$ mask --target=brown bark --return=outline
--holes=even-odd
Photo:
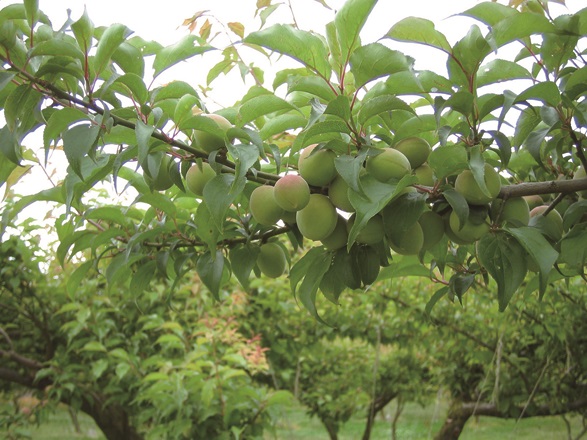
[[[369,440],[370,436],[374,423],[376,415],[390,402],[397,396],[397,393],[388,393],[378,397],[372,401],[368,409],[367,414],[367,419],[365,428],[363,433],[362,440]]]
[[[111,404],[105,405],[106,398],[98,393],[94,393],[90,395],[83,396],[80,409],[94,419],[96,423],[108,440],[142,440],[143,438],[130,423],[128,416],[123,407],[117,404]],[[33,376],[27,376],[9,368],[0,368],[0,380],[11,382],[31,389],[44,390],[50,383],[46,380],[35,382]],[[63,399],[62,403],[69,405],[70,403],[67,399]]]

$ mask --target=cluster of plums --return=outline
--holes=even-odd
[[[454,178],[454,189],[463,196],[469,206],[469,214],[465,221],[450,209],[439,210],[427,209],[407,228],[397,228],[394,223],[402,208],[402,199],[418,196],[415,188],[409,188],[370,219],[357,236],[353,247],[347,252],[348,235],[355,221],[354,208],[349,198],[349,186],[338,173],[335,166],[336,152],[313,144],[300,152],[296,173],[287,173],[273,185],[262,185],[255,188],[250,195],[249,207],[252,217],[259,225],[273,226],[281,222],[296,227],[304,238],[321,243],[324,247],[340,256],[349,266],[348,287],[355,288],[372,283],[379,273],[382,244],[399,254],[414,255],[435,246],[445,235],[453,242],[459,244],[474,243],[489,232],[492,224],[538,225],[553,242],[561,238],[562,232],[562,218],[556,210],[550,211],[547,216],[540,216],[548,207],[532,198],[497,199],[501,186],[501,176],[489,163],[485,165],[484,175],[487,192],[482,191],[470,170],[464,170]],[[426,163],[432,148],[426,140],[415,136],[402,140],[392,147],[380,148],[375,154],[368,157],[361,172],[367,173],[380,182],[399,180],[406,175],[415,174],[421,186],[432,187],[435,183],[434,172]],[[274,240],[260,245],[257,265],[260,271],[268,277],[280,277],[287,269],[286,248]],[[190,167],[186,175],[186,186],[196,195],[203,196],[204,186],[217,174],[207,162],[201,162]],[[225,139],[203,132],[195,132],[195,144],[208,154],[225,146]],[[211,117],[223,131],[231,127],[230,122],[218,115],[205,115]]]

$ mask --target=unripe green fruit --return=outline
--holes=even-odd
[[[548,205],[542,205],[532,209],[530,212],[530,217],[529,226],[537,227],[553,241],[558,241],[562,238],[563,230],[563,219],[559,212],[553,209],[545,216],[542,214],[548,209]]]
[[[454,211],[450,213],[449,222],[449,226],[452,234],[462,242],[457,244],[468,244],[477,241],[490,231],[490,226],[486,220],[482,218],[475,218],[471,214],[462,226],[456,213]]]
[[[335,207],[343,211],[348,212],[354,212],[355,210],[350,202],[348,194],[349,187],[345,180],[338,174],[337,176],[330,184],[328,190],[328,195],[331,201]]]
[[[578,168],[577,169],[573,177],[574,181],[576,179],[583,179],[587,178],[587,174],[584,168],[582,166]],[[578,193],[583,199],[587,199],[587,190],[583,190],[585,191],[579,191]]]
[[[285,209],[282,213],[281,219],[284,223],[289,224],[295,224],[296,222],[296,212],[294,211],[285,211]]]
[[[490,210],[490,215],[494,222],[500,224],[506,222],[510,222],[514,225],[518,226],[523,225],[528,225],[530,217],[530,210],[527,201],[522,197],[513,197],[515,198],[510,198],[505,201],[502,199],[497,199],[492,202]]]
[[[334,230],[337,223],[338,215],[334,206],[326,196],[319,194],[311,194],[309,203],[301,210],[296,213],[297,224],[300,231],[303,236],[311,240],[322,240],[329,236]]]
[[[266,276],[272,278],[276,278],[284,274],[287,266],[287,259],[283,248],[277,243],[270,242],[265,244],[261,245],[257,260],[257,264],[261,272]]]
[[[528,205],[530,210],[534,209],[535,207],[540,206],[544,204],[544,201],[541,196],[537,195],[528,195],[530,196],[525,196],[523,197],[526,201]]]
[[[194,130],[194,138],[196,146],[207,153],[210,153],[225,147],[225,138],[200,130]],[[232,128],[232,124],[227,119],[220,115],[216,114],[207,114],[201,113],[199,116],[207,117],[213,120],[217,124],[219,128],[226,132],[228,129]]]
[[[380,272],[380,261],[379,256],[376,250],[370,246],[359,246],[357,253],[357,264],[362,285],[367,286],[375,282]]]
[[[411,166],[409,161],[405,155],[396,149],[388,148],[383,148],[381,153],[375,156],[368,158],[366,162],[366,169],[374,178],[382,182],[386,182],[392,179],[400,179],[411,172]]]
[[[308,184],[300,175],[288,174],[277,181],[274,186],[274,195],[276,203],[283,209],[287,211],[298,211],[306,206],[310,198],[310,190]]]
[[[169,168],[172,164],[172,160],[170,156],[166,155],[163,155],[157,174],[154,178],[152,178],[146,174],[144,175],[144,179],[151,188],[156,191],[164,191],[170,188],[173,184],[169,172]]]
[[[216,174],[212,168],[208,163],[204,162],[201,165],[201,167],[197,164],[192,165],[188,170],[186,174],[186,185],[190,191],[199,196],[203,196],[203,191],[205,186],[210,180],[216,176]]]
[[[310,185],[320,187],[328,185],[337,175],[335,164],[336,154],[331,150],[321,149],[312,154],[311,153],[316,148],[315,144],[304,149],[300,154],[298,162],[298,170],[300,174],[306,181]]]
[[[400,255],[415,255],[419,253],[423,246],[424,242],[424,234],[422,228],[419,223],[415,223],[406,230],[394,234],[388,235],[390,248]]]
[[[440,241],[444,234],[444,222],[441,216],[435,212],[430,211],[423,212],[418,221],[422,229],[423,235],[423,240],[422,249],[429,249]]]
[[[265,185],[256,188],[252,191],[249,202],[249,206],[252,216],[259,224],[267,226],[272,226],[280,220],[284,212],[282,208],[276,203],[273,193],[273,187]]]
[[[380,215],[376,215],[369,219],[363,228],[358,233],[355,240],[359,243],[371,245],[376,244],[382,241],[384,237],[384,231],[383,220]],[[354,224],[356,215],[354,213],[349,219],[347,223],[347,230],[349,233]]]
[[[469,170],[462,171],[457,177],[455,181],[455,190],[461,194],[470,205],[484,205],[489,203],[495,199],[499,193],[501,188],[501,183],[499,173],[492,167],[488,164],[485,164],[484,171],[484,180],[489,192],[489,196],[482,192],[474,177],[472,172]]]
[[[337,222],[335,228],[332,233],[325,238],[321,240],[322,244],[329,250],[336,250],[342,248],[346,246],[348,241],[347,222],[345,218],[338,214]]]
[[[402,140],[393,147],[404,154],[408,159],[412,168],[414,169],[421,166],[425,162],[426,162],[431,151],[431,148],[428,142],[424,139],[417,137],[410,137]]]
[[[433,187],[436,182],[433,170],[426,162],[415,169],[414,172],[415,175],[418,179],[418,183],[424,186]]]

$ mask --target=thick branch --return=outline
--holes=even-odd
[[[26,368],[37,370],[43,368],[43,365],[33,359],[28,358],[17,353],[13,351],[8,351],[0,350],[0,357],[4,357],[12,360],[16,362],[22,366]]]
[[[587,178],[583,179],[577,179],[556,181],[538,182],[529,182],[506,186],[502,187],[498,197],[503,199],[513,197],[518,197],[532,195],[559,193],[570,193],[585,190],[587,189]]]

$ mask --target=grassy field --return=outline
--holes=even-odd
[[[523,420],[518,423],[512,420],[504,420],[482,417],[469,421],[461,437],[462,440],[484,440],[505,439],[528,440],[554,440],[567,438],[565,425],[560,417],[533,418]],[[76,433],[67,409],[62,408],[52,415],[47,422],[39,427],[32,427],[27,430],[33,440],[105,440],[103,436],[90,418],[84,414],[79,415],[81,433]],[[402,440],[418,440],[431,439],[440,426],[446,408],[430,406],[423,408],[417,405],[407,405],[399,421],[397,429],[398,438]],[[269,433],[264,437],[268,440],[328,440],[328,435],[317,418],[309,418],[302,407],[293,407],[284,412],[276,428],[275,434]],[[356,440],[361,438],[364,427],[364,420],[357,416],[342,427],[339,438],[343,440]],[[391,439],[391,412],[395,410],[393,403],[386,418],[378,416],[371,438],[375,440]],[[576,417],[572,422],[575,435],[580,431],[580,420]],[[0,440],[4,438],[0,431]]]

